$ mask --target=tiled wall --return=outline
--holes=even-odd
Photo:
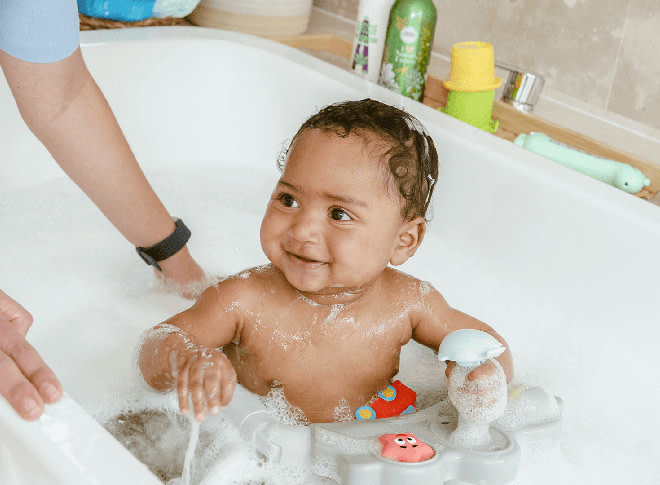
[[[660,0],[433,0],[438,10],[438,21],[435,34],[434,50],[449,55],[453,43],[469,40],[487,41],[493,43],[497,60],[544,74],[548,89],[585,103],[589,106],[621,115],[660,130]],[[351,20],[356,19],[359,0],[314,0],[314,5]]]

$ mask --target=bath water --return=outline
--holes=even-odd
[[[184,458],[184,462],[181,479],[179,485],[191,485],[193,478],[194,454],[198,443],[199,435],[200,423],[193,418],[189,416],[190,428],[190,436],[189,441]]]
[[[142,331],[189,307],[191,302],[162,289],[129,245],[72,182],[63,177],[48,183],[4,194],[0,200],[0,218],[3,222],[3,244],[0,256],[0,287],[31,311],[35,321],[28,337],[60,378],[66,391],[143,460],[157,460],[163,482],[181,476],[190,434],[186,420],[179,414],[175,396],[158,393],[141,382],[135,366],[135,349]],[[541,443],[521,438],[522,459],[516,485],[651,483],[659,477],[656,402],[638,403],[634,392],[618,392],[618,386],[633,381],[639,390],[657,383],[640,377],[633,361],[627,365],[625,356],[609,353],[609,360],[588,345],[591,331],[576,327],[563,330],[533,325],[539,299],[529,288],[521,288],[512,306],[489,300],[489,275],[480,275],[478,262],[455,268],[463,259],[459,248],[450,248],[442,243],[442,221],[432,221],[424,245],[402,270],[427,280],[442,292],[451,304],[492,324],[512,345],[517,380],[541,386],[565,400],[561,443]],[[147,175],[171,214],[181,217],[192,230],[191,251],[204,268],[213,275],[226,275],[267,262],[260,249],[259,227],[265,206],[278,175],[274,164],[256,172],[252,167],[220,162],[207,167],[182,164],[181,171],[151,171]],[[221,414],[207,419],[200,427],[196,450],[193,483],[212,484],[247,483],[285,484],[332,483],[332,479],[312,476],[310,471],[263,463],[251,446],[245,443]],[[443,368],[430,350],[411,342],[403,348],[398,378],[418,392],[420,409],[447,397]],[[519,320],[528,314],[530,326],[515,326],[508,320],[513,307]],[[532,333],[547,344],[540,347],[527,345]],[[478,291],[480,303],[464,296]],[[465,274],[466,278],[445,279],[448,274]]]

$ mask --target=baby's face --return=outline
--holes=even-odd
[[[272,195],[262,222],[261,231],[261,247],[271,262],[281,270],[291,285],[303,292],[337,293],[358,289],[374,281],[387,265],[393,253],[403,224],[400,201],[396,190],[387,190],[386,172],[377,159],[382,150],[375,141],[365,145],[362,138],[352,135],[345,138],[313,129],[303,133],[295,142],[282,175]]]

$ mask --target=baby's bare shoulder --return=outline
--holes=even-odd
[[[275,271],[274,267],[270,264],[269,264],[246,269],[224,278],[218,283],[217,287],[226,287],[247,288],[252,285],[272,279]]]
[[[390,292],[402,293],[406,295],[412,295],[427,294],[433,291],[437,291],[429,282],[421,280],[411,275],[389,267],[383,272],[385,287]]]
[[[388,268],[384,273],[384,285],[387,296],[393,301],[409,303],[418,303],[421,307],[428,308],[446,305],[444,298],[431,283],[420,279],[408,274],[392,268]]]
[[[280,292],[281,281],[280,272],[270,264],[247,269],[225,278],[215,285],[216,298],[222,301],[231,303],[235,305],[248,306],[262,305]]]

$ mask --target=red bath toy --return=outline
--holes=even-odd
[[[416,399],[416,392],[406,386],[397,380],[378,394],[378,398],[368,406],[362,406],[355,411],[355,415],[357,419],[372,419],[385,418],[412,413],[416,411],[414,404]]]
[[[394,461],[410,463],[415,463],[427,460],[434,456],[434,451],[428,444],[416,438],[416,436],[410,433],[404,433],[400,434],[386,434],[379,437],[379,440],[382,445],[381,456]]]

